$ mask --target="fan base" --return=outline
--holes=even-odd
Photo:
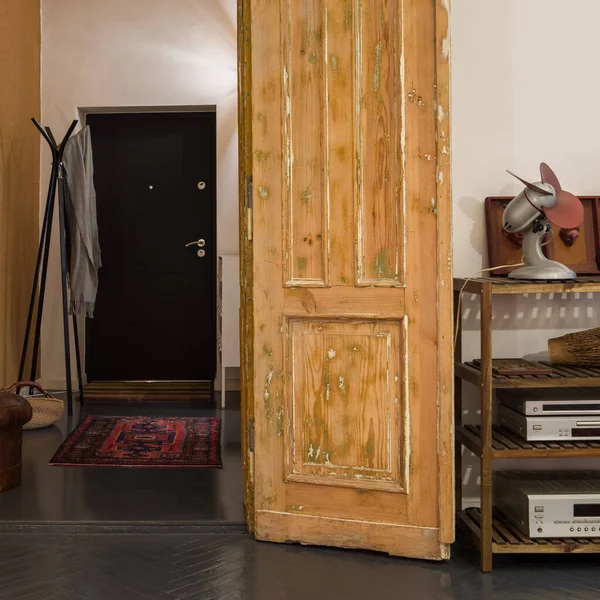
[[[530,265],[522,267],[513,271],[509,274],[509,278],[523,280],[566,280],[573,279],[577,277],[576,273],[564,265],[555,261],[545,260],[542,264]]]

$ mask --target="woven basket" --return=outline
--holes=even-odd
[[[22,427],[26,430],[33,430],[48,427],[60,420],[64,412],[64,401],[54,397],[47,392],[38,384],[34,382],[22,381],[12,385],[3,391],[13,392],[22,387],[30,387],[35,389],[42,395],[36,396],[24,396],[31,406],[33,411],[33,415],[31,420]]]

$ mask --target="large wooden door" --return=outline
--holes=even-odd
[[[252,179],[252,200],[246,195],[242,220],[244,373],[250,388],[245,397],[248,432],[244,445],[247,474],[247,506],[250,525],[258,539],[373,549],[398,555],[434,559],[448,558],[453,535],[451,375],[451,314],[448,80],[448,2],[425,0],[250,0],[241,6],[242,165]]]

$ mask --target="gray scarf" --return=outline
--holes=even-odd
[[[98,270],[101,265],[101,259],[98,235],[96,204],[96,195],[93,180],[93,164],[90,128],[86,127],[70,138],[66,145],[63,158],[69,193],[69,200],[67,204],[67,213],[69,226],[70,256],[69,276],[71,293],[71,311],[75,314],[84,314],[89,317],[93,317],[98,283]]]

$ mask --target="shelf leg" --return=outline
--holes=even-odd
[[[226,367],[222,365],[221,372],[221,409],[224,410],[226,405],[226,384],[225,386],[226,378]]]
[[[482,433],[481,478],[481,571],[486,572],[492,572],[492,508],[493,504],[492,493],[492,432],[493,400],[492,377],[492,288],[490,282],[482,285],[481,304],[481,359],[482,363],[481,394],[481,429]]]
[[[455,468],[455,511],[462,511],[462,482],[463,478],[462,463],[462,443],[455,441],[454,455],[455,459],[454,470]],[[458,329],[454,353],[454,358],[455,364],[462,362],[462,322],[460,318],[459,311],[460,291],[454,291],[454,326]],[[455,427],[462,426],[463,422],[462,383],[462,377],[454,376],[454,389]]]

